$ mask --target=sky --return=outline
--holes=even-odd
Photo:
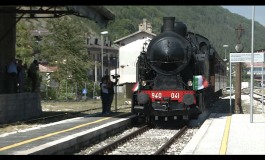
[[[248,19],[252,20],[252,12],[253,6],[249,6],[245,5],[240,6],[238,5],[239,6],[233,5],[235,6],[224,5],[226,6],[221,6],[227,9],[231,12],[234,13],[236,13],[247,18]],[[260,5],[259,6],[255,6],[255,15],[254,20],[258,22],[264,26],[265,28],[265,4],[264,6]]]

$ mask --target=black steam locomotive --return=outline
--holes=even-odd
[[[148,42],[144,44],[143,50],[138,57],[136,75],[137,73],[137,82],[133,88],[132,105],[132,113],[138,114],[138,117],[144,118],[148,121],[153,120],[161,120],[166,121],[170,120],[198,118],[198,115],[200,115],[211,100],[222,96],[222,90],[226,85],[226,71],[225,62],[221,59],[216,51],[211,45],[209,40],[204,36],[187,31],[187,26],[182,22],[175,21],[175,17],[163,17],[163,25],[161,28],[161,33]]]

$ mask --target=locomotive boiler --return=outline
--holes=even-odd
[[[220,57],[208,39],[200,34],[196,34],[192,32],[188,32],[187,27],[184,23],[175,21],[175,17],[164,17],[161,29],[161,33],[148,42],[144,44],[143,50],[140,54],[137,61],[136,79],[137,81],[133,89],[132,104],[131,111],[139,117],[145,118],[148,122],[152,120],[161,120],[166,121],[171,120],[197,118],[205,109],[210,101],[211,100],[222,96],[222,90],[225,86],[226,78],[226,70],[224,62]]]

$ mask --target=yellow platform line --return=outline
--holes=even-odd
[[[62,133],[70,131],[77,129],[93,124],[103,121],[107,120],[111,118],[113,117],[105,117],[107,118],[105,118],[95,121],[83,124],[67,129],[56,132],[51,133],[41,136],[27,140],[17,143],[7,146],[0,148],[0,151],[2,151],[16,147],[35,141],[49,137]],[[116,115],[118,116],[112,116],[115,117],[117,117],[124,114],[128,114],[126,113],[122,113],[120,114]]]
[[[222,139],[221,146],[219,151],[219,155],[226,155],[228,140],[229,136],[229,132],[231,123],[231,114],[229,114],[227,118],[226,123],[224,134]]]

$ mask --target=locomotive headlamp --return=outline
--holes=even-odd
[[[187,85],[191,87],[193,85],[191,80],[190,79],[187,83]]]
[[[147,82],[146,84],[146,81],[142,81],[141,84],[142,86],[146,86]]]

